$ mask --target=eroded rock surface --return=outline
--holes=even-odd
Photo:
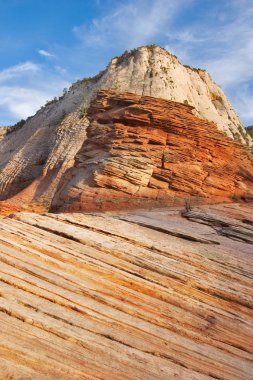
[[[194,220],[181,217],[181,210],[159,210],[114,214],[45,214],[17,213],[0,221],[0,379],[28,380],[41,379],[46,380],[101,379],[166,380],[175,378],[185,380],[221,379],[226,380],[251,380],[253,369],[253,323],[252,302],[253,284],[252,245],[242,240],[231,240],[229,236],[222,235],[211,225],[203,224],[200,218]],[[249,231],[253,232],[252,205],[232,204],[201,207],[191,211],[211,216],[217,221],[245,226]],[[173,227],[181,236],[171,236],[170,231]],[[202,242],[188,239],[197,235],[202,238]]]
[[[113,58],[107,69],[103,74],[96,85],[96,89],[115,89],[120,92],[131,92],[140,95],[151,96],[188,104],[194,107],[198,116],[213,122],[218,126],[219,130],[223,132],[233,139],[239,140],[247,145],[252,145],[252,139],[247,133],[242,124],[222,90],[214,83],[210,75],[207,71],[201,69],[197,69],[182,65],[176,57],[160,47],[154,46],[145,46],[134,50],[119,57]]]
[[[245,219],[241,222],[238,223],[238,221],[225,218],[216,217],[211,214],[203,212],[195,211],[186,211],[181,214],[185,217],[193,221],[209,225],[216,229],[219,234],[230,237],[230,238],[235,240],[244,241],[248,243],[253,244],[253,220],[249,219]]]
[[[91,104],[86,117],[76,112],[70,113],[48,136],[43,129],[26,128],[26,142],[21,148],[16,141],[15,149],[11,148],[2,163],[3,168],[0,173],[0,198],[5,203],[0,203],[0,208],[13,210],[22,209],[41,212],[43,210],[101,210],[145,207],[177,204],[187,197],[193,197],[211,202],[215,202],[233,197],[251,198],[253,193],[253,156],[241,143],[232,140],[217,130],[217,126],[196,116],[194,108],[188,105],[151,97],[105,90],[101,90]],[[0,145],[0,151],[11,145],[12,140],[3,139]]]
[[[87,129],[87,138],[76,156],[75,163],[64,175],[52,202],[52,210],[91,210],[120,209],[167,205],[173,205],[192,196],[192,202],[201,201],[216,201],[236,197],[253,197],[253,156],[239,143],[233,141],[217,130],[216,126],[195,116],[190,106],[155,98],[135,95],[128,93],[120,94],[110,91],[101,91],[93,102],[88,112],[90,123]]]
[[[176,57],[158,46],[145,46],[113,59],[105,70],[95,77],[76,82],[59,100],[50,102],[22,125],[17,128],[8,128],[0,133],[0,200],[5,200],[16,195],[26,189],[26,193],[19,199],[19,203],[30,204],[35,202],[37,209],[48,208],[58,183],[66,168],[70,167],[77,152],[85,140],[87,121],[85,113],[92,97],[101,89],[113,89],[118,92],[128,92],[156,97],[188,104],[194,107],[197,116],[215,122],[220,131],[232,138],[241,141],[244,145],[252,146],[252,138],[245,130],[235,112],[221,90],[212,80],[210,76],[206,71],[183,66]],[[55,184],[50,185],[56,176]]]
[[[6,202],[15,207],[19,204],[20,206],[34,203],[37,199],[36,206],[37,210],[41,207],[45,210],[50,206],[51,200],[60,178],[67,168],[72,166],[75,155],[80,148],[86,136],[86,129],[88,122],[86,117],[79,117],[79,113],[75,112],[64,117],[62,121],[57,125],[51,128],[43,126],[44,119],[39,126],[31,119],[27,125],[19,130],[7,135],[0,143],[0,155],[1,159],[0,170],[0,200],[10,200]]]

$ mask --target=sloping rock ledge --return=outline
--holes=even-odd
[[[238,380],[251,380],[253,371],[253,297],[252,241],[245,239],[231,239],[233,231],[229,234],[222,234],[216,229],[226,227],[241,229],[240,234],[249,237],[253,232],[252,205],[230,204],[231,205],[207,206],[192,210],[182,217],[179,210],[159,210],[114,214],[48,214],[16,213],[0,221],[0,379],[30,380],[133,379],[156,380],[160,379],[201,380],[209,379]]]

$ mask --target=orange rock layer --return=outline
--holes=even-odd
[[[201,203],[214,203],[234,198],[253,199],[253,157],[243,145],[230,139],[217,130],[216,125],[196,117],[191,106],[166,100],[127,93],[118,93],[103,90],[99,92],[88,111],[89,124],[87,128],[87,135],[78,153],[71,159],[64,163],[60,161],[42,171],[25,185],[18,177],[13,179],[10,189],[9,198],[0,203],[0,214],[5,215],[18,210],[41,212],[49,210],[74,211],[116,210],[136,208],[172,206],[179,206],[189,198],[192,204]],[[33,171],[32,157],[30,157],[29,171]],[[73,141],[69,141],[69,145],[73,145]],[[68,147],[68,140],[64,144]]]
[[[90,122],[87,131],[87,138],[76,157],[74,166],[68,170],[63,177],[52,203],[52,210],[101,210],[170,205],[175,205],[189,197],[194,201],[209,202],[216,202],[234,197],[249,198],[253,197],[253,156],[239,143],[231,140],[217,130],[214,124],[196,117],[191,106],[166,100],[127,93],[119,94],[112,91],[100,91],[88,111]]]

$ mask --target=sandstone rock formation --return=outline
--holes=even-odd
[[[248,145],[252,145],[252,140],[247,134],[241,122],[221,89],[215,84],[207,71],[201,69],[197,69],[182,65],[176,57],[159,46],[145,46],[127,53],[127,52],[120,57],[114,58],[97,83],[95,88],[114,89],[120,92],[132,92],[139,95],[146,95],[188,104],[194,107],[198,116],[213,122],[218,126],[219,130],[223,132],[233,139],[236,139]]]
[[[227,223],[232,227],[247,231],[246,236],[253,235],[252,205],[235,204],[224,206],[211,206],[193,210],[196,216],[187,215],[188,219],[181,216],[178,210],[157,210],[116,215],[54,214],[39,215],[26,213],[15,214],[0,221],[0,378],[18,380],[86,380],[90,379],[115,380],[166,380],[170,379],[191,380],[251,380],[253,371],[253,302],[252,242],[225,235],[211,225],[202,224],[201,214],[206,220]]]
[[[45,191],[47,192],[47,199],[41,200],[44,209],[50,207],[46,200],[52,197],[62,173],[73,164],[73,159],[76,153],[81,147],[86,135],[86,128],[88,124],[88,120],[84,117],[80,117],[77,112],[73,112],[66,116],[60,124],[43,126],[43,120],[41,125],[34,124],[32,119],[21,129],[7,135],[0,143],[1,168],[0,173],[0,199],[3,200],[11,198],[17,194],[21,195],[22,202],[26,204],[31,202],[33,197],[42,199]],[[46,115],[44,121],[46,123]]]
[[[253,145],[253,140],[246,132],[241,122],[223,92],[212,80],[207,71],[193,68],[181,64],[177,58],[159,46],[154,45],[150,46],[144,46],[125,53],[119,57],[113,58],[105,70],[94,77],[78,81],[57,101],[51,101],[33,117],[28,119],[27,123],[29,129],[39,128],[44,129],[44,133],[51,133],[68,113],[79,110],[85,111],[89,104],[91,98],[99,89],[111,89],[121,92],[129,92],[141,95],[151,96],[188,104],[194,106],[197,115],[215,123],[219,129],[230,137],[250,146]]]
[[[2,129],[0,136],[0,380],[67,380],[92,379],[165,380],[169,379],[192,380],[251,380],[253,371],[253,325],[252,302],[253,286],[252,255],[253,233],[252,204],[203,205],[237,197],[245,201],[253,199],[253,155],[238,140],[250,146],[251,140],[224,95],[205,71],[182,66],[175,57],[157,46],[140,48],[113,59],[107,69],[94,78],[78,82],[59,100],[51,102],[33,117],[10,128]],[[98,211],[110,210],[110,214],[69,213],[69,211]],[[152,206],[152,211],[125,211]],[[66,213],[42,213],[49,210]],[[38,212],[17,213],[21,210]]]
[[[239,197],[249,198],[253,197],[253,157],[243,145],[230,139],[216,129],[216,125],[195,116],[191,106],[161,99],[111,91],[101,90],[91,104],[87,116],[81,116],[76,112],[69,114],[57,128],[57,135],[40,135],[41,129],[37,129],[37,134],[31,136],[31,131],[27,128],[27,143],[6,164],[0,175],[2,179],[1,195],[2,199],[8,198],[2,207],[17,210],[18,205],[28,206],[30,210],[99,210],[144,207],[177,204],[179,200],[191,197],[198,201],[202,198],[209,202]],[[46,160],[43,154],[43,147],[46,143],[51,138]],[[3,140],[2,147],[10,141]],[[23,172],[23,164],[28,169]]]
[[[2,131],[0,138],[0,200],[4,200],[15,195],[32,184],[29,194],[36,193],[37,185],[34,181],[45,176],[49,172],[57,178],[54,185],[48,190],[52,197],[59,179],[64,171],[72,165],[75,155],[84,142],[88,123],[85,114],[91,98],[100,88],[113,89],[119,92],[127,91],[141,95],[148,95],[184,103],[195,107],[195,114],[216,123],[219,129],[232,138],[237,139],[250,146],[252,142],[250,135],[246,133],[242,125],[222,91],[213,83],[208,73],[202,70],[189,68],[180,64],[177,58],[158,46],[148,46],[139,48],[112,60],[107,69],[95,77],[77,82],[57,101],[50,102],[18,128],[9,128]],[[45,204],[46,198],[41,203]]]
[[[111,91],[101,91],[89,109],[88,116],[90,123],[87,129],[87,139],[76,156],[75,163],[62,178],[52,204],[53,209],[70,210],[87,210],[122,209],[131,207],[171,205],[181,198],[192,197],[198,199],[202,197],[209,201],[225,199],[233,197],[253,197],[253,157],[240,143],[232,141],[217,130],[216,126],[195,116],[190,106],[160,99],[129,94],[118,94]]]

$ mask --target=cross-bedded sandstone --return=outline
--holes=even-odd
[[[140,96],[128,93],[120,94],[110,91],[100,91],[97,97],[92,103],[88,112],[90,123],[87,129],[87,139],[76,156],[75,163],[65,174],[53,201],[53,209],[86,210],[120,209],[135,207],[170,205],[191,196],[193,201],[213,202],[236,197],[252,197],[253,157],[241,144],[230,139],[216,129],[215,125],[196,116],[191,106],[156,98]]]

